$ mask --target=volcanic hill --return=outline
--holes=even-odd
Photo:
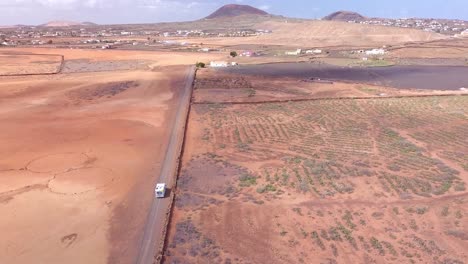
[[[80,26],[92,26],[97,24],[90,22],[84,22],[66,21],[50,21],[50,22],[40,25],[42,27],[61,27]]]
[[[324,17],[322,20],[335,21],[361,21],[366,19],[366,17],[365,17],[360,14],[355,12],[345,11],[337,11],[339,12],[335,12],[329,15]]]
[[[253,7],[248,5],[247,5],[228,4],[230,5],[227,5],[223,6],[210,15],[205,18],[206,19],[214,19],[219,18],[234,17],[244,15],[251,15],[264,16],[269,15],[268,13],[262,10]]]

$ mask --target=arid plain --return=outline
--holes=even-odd
[[[173,173],[178,185],[168,186],[168,210],[156,211],[164,232],[157,235],[162,244],[150,245],[156,263],[422,263],[453,264],[468,263],[468,191],[468,107],[467,86],[468,38],[450,38],[441,34],[412,29],[355,24],[333,21],[286,20],[282,17],[241,17],[155,25],[166,31],[187,28],[212,30],[237,25],[240,29],[269,30],[269,34],[236,37],[136,37],[124,45],[108,49],[68,44],[80,38],[57,38],[42,47],[21,46],[0,48],[0,215],[0,263],[135,263],[139,258],[151,221],[155,184],[168,175],[160,175],[173,130],[181,108],[191,109],[178,142],[181,146],[180,168]],[[195,63],[212,61],[236,62],[240,65],[227,68],[199,68],[192,86],[187,77]],[[355,52],[385,46],[386,54],[364,60]],[[298,47],[324,50],[321,54],[284,55]],[[254,50],[259,56],[232,58],[229,53]],[[183,103],[184,88],[192,88],[190,104]],[[187,44],[165,46],[164,41]]]
[[[170,131],[168,131],[179,103],[179,93],[184,84],[187,66],[174,66],[158,67],[154,65],[193,64],[198,58],[185,56],[177,61],[166,59],[170,56],[165,54],[147,56],[143,53],[123,51],[75,51],[54,49],[39,51],[43,53],[63,54],[67,59],[68,74],[1,77],[0,92],[1,145],[0,174],[1,189],[0,202],[2,238],[0,242],[1,263],[34,263],[38,259],[42,263],[128,263],[134,259],[153,193],[153,186],[158,178],[158,172]],[[1,56],[2,62],[19,62],[15,58],[25,56],[29,61],[32,56],[38,63],[28,63],[28,73],[42,73],[50,71],[50,64],[41,63],[42,55]],[[99,71],[94,68],[101,62],[108,61],[118,64],[119,60],[132,61],[145,57],[145,63],[138,69],[116,70],[110,66]],[[9,50],[2,53],[26,53],[38,51],[34,49]],[[92,62],[82,63],[74,68],[73,61],[91,58]],[[9,66],[7,74],[15,69]],[[23,68],[20,62],[16,67]]]

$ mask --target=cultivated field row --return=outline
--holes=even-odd
[[[352,192],[353,188],[338,187],[337,183],[347,186],[354,186],[353,182],[371,176],[379,179],[383,193],[398,195],[409,193],[421,196],[445,194],[450,191],[458,191],[466,189],[458,168],[466,168],[468,161],[463,153],[468,147],[468,143],[464,135],[468,134],[467,118],[464,110],[468,101],[466,97],[403,98],[383,100],[357,100],[344,102],[336,100],[278,104],[257,105],[241,109],[235,106],[196,106],[208,109],[210,118],[210,128],[205,128],[203,138],[206,142],[214,142],[214,149],[229,157],[239,160],[265,161],[277,157],[286,158],[284,168],[264,168],[263,174],[271,179],[283,178],[283,181],[271,183],[292,187],[302,186],[303,191],[312,190],[319,195],[330,195],[343,192],[342,188]],[[457,168],[450,167],[444,160],[455,163]],[[313,167],[313,173],[308,169]]]
[[[468,165],[467,149],[468,98],[461,96],[436,97],[340,100],[318,100],[299,102],[243,105],[221,104],[195,104],[192,109],[185,159],[180,177],[173,222],[169,235],[169,241],[165,256],[167,261],[178,263],[207,262],[216,263],[463,263],[468,259],[462,248],[466,248],[466,206],[468,199],[466,188]]]

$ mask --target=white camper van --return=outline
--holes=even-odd
[[[155,194],[156,198],[163,198],[165,197],[166,189],[166,184],[162,183],[160,183],[156,185]]]

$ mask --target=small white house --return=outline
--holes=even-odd
[[[307,49],[306,54],[321,54],[322,52],[323,51],[319,49],[316,49],[312,50],[308,50]]]
[[[244,51],[238,56],[245,57],[252,57],[255,53],[252,51]]]
[[[111,44],[105,44],[107,45],[103,45],[102,48],[103,49],[112,49],[115,47]]]
[[[216,68],[221,67],[228,67],[229,63],[228,65],[228,62],[224,61],[211,61],[210,63],[210,67]]]
[[[383,55],[385,54],[385,50],[383,49],[371,49],[373,50],[369,50],[365,51],[365,54],[368,55]]]
[[[289,51],[285,52],[285,55],[296,56],[300,55],[302,52],[302,50],[300,49],[295,50],[297,51]]]

